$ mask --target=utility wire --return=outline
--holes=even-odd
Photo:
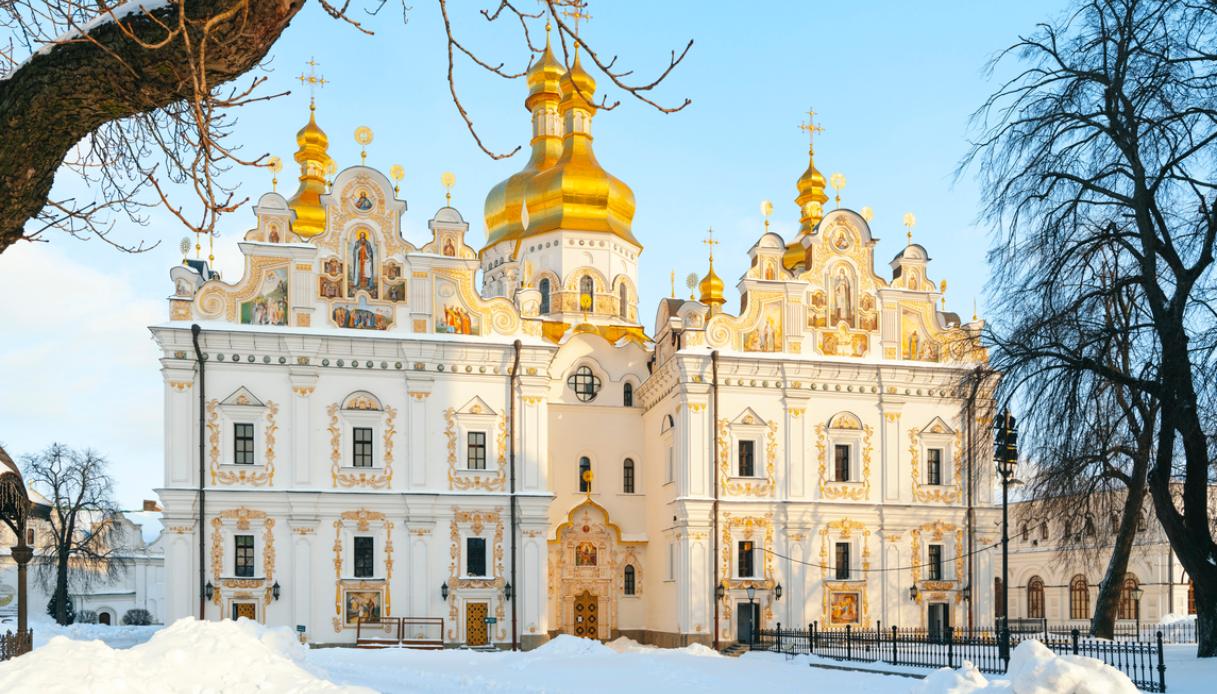
[[[828,570],[836,569],[836,567],[795,559],[766,548],[759,548],[764,552],[779,558],[803,565]],[[925,568],[933,565],[927,563],[900,567],[872,568],[855,569],[864,573],[880,573],[894,571],[907,571],[917,568]],[[971,552],[957,555],[953,557],[941,559],[940,564],[946,564],[956,560],[965,558],[1001,546],[1001,542],[991,544],[975,549]],[[850,572],[856,571],[851,567]]]

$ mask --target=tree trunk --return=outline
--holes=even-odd
[[[1122,511],[1122,516],[1104,579],[1100,582],[1090,633],[1093,636],[1110,640],[1114,638],[1114,631],[1124,579],[1136,535],[1144,498],[1145,482],[1145,464],[1138,462],[1139,475],[1135,469],[1133,483],[1129,488]]]
[[[67,613],[68,585],[69,554],[64,551],[60,551],[57,556],[56,577],[54,596],[56,609],[55,620],[58,624],[65,626],[69,624]]]
[[[70,149],[97,128],[109,122],[152,111],[193,96],[190,64],[181,40],[174,40],[157,49],[144,48],[126,37],[113,22],[102,21],[87,33],[91,40],[58,44],[31,58],[0,83],[0,183],[0,252],[21,239],[27,222],[45,207],[56,174]],[[185,11],[192,21],[191,42],[198,49],[201,22],[242,7],[235,17],[217,25],[206,47],[206,73],[209,84],[214,87],[242,75],[261,61],[303,4],[304,0],[192,0]],[[166,33],[150,19],[132,13],[123,23],[148,42],[160,41]],[[176,26],[179,2],[174,0],[153,14],[171,27]]]

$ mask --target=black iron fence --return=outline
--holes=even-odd
[[[32,650],[32,630],[28,630],[23,634],[9,631],[0,635],[0,661],[7,660],[28,652]]]
[[[888,628],[855,629],[850,626],[840,629],[821,629],[813,622],[806,630],[781,628],[757,631],[752,648],[792,654],[804,653],[846,661],[881,662],[904,666],[929,668],[960,667],[965,660],[971,661],[980,671],[1004,675],[1007,663],[1002,659],[998,634],[991,629],[955,630],[949,627],[939,630]],[[1064,634],[1055,633],[1050,629],[1037,633],[1012,633],[1009,638],[1012,649],[1022,640],[1037,639],[1054,653],[1085,656],[1097,659],[1125,673],[1139,689],[1150,692],[1166,692],[1163,634],[1158,632],[1154,641],[1111,641],[1083,638],[1081,631],[1075,628]]]

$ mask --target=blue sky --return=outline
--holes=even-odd
[[[986,232],[977,222],[980,199],[972,174],[955,181],[954,170],[968,147],[968,118],[996,85],[983,72],[990,57],[1041,21],[1057,17],[1067,5],[1061,0],[938,2],[788,2],[745,4],[603,0],[592,3],[585,34],[596,47],[647,77],[666,64],[668,52],[696,40],[688,57],[656,94],[664,103],[694,102],[682,112],[666,116],[616,91],[598,74],[599,88],[622,105],[595,118],[596,154],[605,168],[632,186],[638,202],[633,231],[643,244],[640,312],[649,331],[656,300],[669,293],[669,271],[676,270],[679,292],[688,273],[705,271],[704,230],[713,225],[717,235],[716,269],[729,284],[728,307],[738,305],[733,285],[746,266],[746,252],[761,232],[760,201],[773,200],[772,228],[789,238],[797,227],[794,183],[806,166],[806,135],[796,128],[810,106],[826,131],[817,138],[817,165],[826,176],[838,170],[847,176],[842,205],[874,208],[878,271],[887,276],[886,263],[904,243],[903,212],[916,213],[914,238],[931,251],[931,277],[948,279],[947,308],[968,316],[975,298],[984,316]],[[121,226],[114,234],[123,240],[162,240],[161,248],[136,256],[120,254],[99,242],[56,238],[49,244],[21,245],[0,255],[0,325],[6,326],[0,348],[0,439],[15,456],[39,450],[53,441],[96,448],[113,461],[119,499],[128,506],[150,497],[162,477],[161,380],[147,325],[167,318],[168,268],[180,260],[176,246],[184,231],[162,212],[149,227]],[[294,190],[294,133],[307,119],[307,94],[293,78],[313,56],[330,84],[318,92],[318,118],[340,167],[359,163],[353,129],[364,124],[376,131],[367,164],[384,169],[397,162],[406,169],[407,238],[420,242],[428,219],[443,202],[442,171],[456,173],[453,202],[472,224],[470,241],[476,247],[484,237],[482,204],[489,187],[522,167],[525,153],[496,163],[476,149],[447,93],[444,37],[436,5],[417,0],[405,25],[394,1],[366,24],[377,33],[369,38],[327,16],[310,2],[272,50],[267,91],[294,90],[291,95],[243,109],[235,136],[249,154],[267,152],[285,159],[280,191]],[[462,98],[488,145],[502,152],[526,143],[529,130],[522,83],[491,76],[465,62],[456,71]],[[451,15],[463,40],[493,60],[522,67],[528,58],[515,27],[488,25],[477,11],[493,2],[452,2]],[[231,281],[241,274],[235,241],[252,223],[247,207],[226,219],[217,246],[218,263]],[[269,173],[253,169],[233,174],[252,199],[269,189]]]

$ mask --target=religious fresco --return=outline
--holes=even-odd
[[[481,321],[480,316],[471,313],[463,307],[454,303],[442,304],[441,312],[436,314],[435,323],[435,333],[447,334],[481,335]]]
[[[394,282],[386,283],[385,288],[385,299],[396,302],[402,302],[406,301],[406,292],[405,281],[401,282]]]
[[[391,308],[370,305],[364,297],[360,297],[357,303],[337,303],[332,305],[331,314],[334,323],[337,327],[358,329],[387,330],[393,322],[393,312]]]
[[[765,305],[761,311],[760,317],[754,329],[743,334],[743,350],[747,352],[777,352],[782,350],[783,339],[782,332],[782,303],[774,302]]]
[[[240,304],[240,322],[244,324],[285,326],[288,322],[288,285],[286,268],[280,268],[267,272],[264,276],[257,295],[252,299]]]
[[[352,204],[355,208],[361,212],[365,212],[369,211],[374,207],[374,203],[369,197],[366,191],[361,190]]]
[[[848,327],[854,327],[854,301],[855,295],[854,284],[851,277],[847,274],[845,265],[840,265],[836,270],[831,279],[831,303],[828,323],[831,328],[843,323]]]
[[[597,566],[597,551],[595,545],[589,542],[583,542],[576,547],[575,554],[575,562],[576,566]]]
[[[373,299],[378,298],[376,271],[376,253],[375,246],[368,237],[368,229],[359,229],[349,247],[349,261],[347,265],[347,297],[354,297],[356,292],[365,290]]]
[[[352,624],[358,621],[367,622],[379,622],[381,615],[382,593],[378,591],[360,591],[353,590],[345,592],[345,621]]]
[[[830,621],[834,624],[855,624],[859,622],[859,594],[855,592],[833,592],[831,596],[830,609]]]

